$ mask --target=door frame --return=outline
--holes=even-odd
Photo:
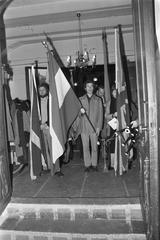
[[[4,77],[5,79],[4,70],[4,66],[8,66],[7,54],[6,47],[6,42],[5,27],[3,17],[6,9],[12,1],[13,0],[5,0],[0,2],[0,103],[1,101],[0,108],[0,214],[1,214],[7,205],[11,198],[12,193],[11,178],[10,164],[10,160],[7,141],[7,132],[6,123],[5,112],[4,93],[4,89],[3,91],[4,83]]]
[[[158,113],[158,107],[160,104],[159,94],[160,84],[156,75],[155,36],[154,26],[154,9],[153,0],[132,0],[133,18],[134,29],[135,45],[136,65],[138,93],[139,121],[141,140],[141,151],[140,155],[141,175],[141,202],[145,220],[146,224],[147,239],[149,240],[153,239],[156,240],[160,239],[159,226],[159,165],[158,160],[160,156],[160,150],[158,149],[159,143],[159,131],[158,124],[160,121],[160,117]]]
[[[147,147],[148,149],[148,158],[146,161],[146,177],[145,181],[148,181],[147,185],[148,187],[147,191],[148,191],[149,221],[149,228],[148,239],[151,238],[158,240],[160,236],[159,233],[159,170],[158,159],[160,155],[160,151],[158,150],[159,142],[159,134],[158,123],[160,123],[160,116],[158,116],[158,103],[160,106],[160,100],[158,91],[160,88],[160,84],[156,75],[156,68],[154,28],[153,0],[132,0],[133,12],[134,27],[135,31],[136,52],[140,51],[141,55],[136,54],[137,76],[137,80],[143,84],[143,93],[146,93],[146,99],[141,99],[140,88],[138,91],[139,113],[140,129],[140,133],[144,133],[148,139]],[[0,4],[0,14],[3,14],[7,6],[14,0],[7,0]],[[140,111],[142,103],[145,110],[143,117]],[[2,89],[2,71],[0,69],[0,86]],[[7,145],[3,148],[5,149],[3,153],[5,158],[7,157]],[[0,118],[0,124],[2,123],[4,126],[4,118]],[[2,61],[0,61],[0,68],[2,69],[2,65]],[[2,91],[0,91],[0,99],[2,96]],[[137,19],[142,21],[137,24]],[[1,109],[0,115],[4,116]],[[144,162],[142,162],[143,167],[142,168],[144,171]],[[138,67],[138,64],[141,64],[141,68]],[[3,57],[0,51],[1,58]],[[140,36],[137,34],[140,33]]]

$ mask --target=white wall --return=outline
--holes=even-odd
[[[32,64],[36,59],[41,66],[46,66],[46,50],[42,45],[41,41],[45,40],[44,32],[48,33],[53,40],[56,48],[65,65],[66,63],[67,56],[71,55],[73,61],[76,57],[76,53],[79,49],[79,33],[77,12],[81,12],[81,26],[83,38],[83,49],[86,48],[92,57],[95,53],[97,57],[97,64],[103,64],[103,54],[102,33],[102,29],[106,29],[108,37],[109,63],[114,63],[114,29],[118,24],[122,24],[122,31],[124,31],[124,37],[126,52],[126,54],[129,60],[134,60],[133,28],[132,21],[132,11],[131,0],[50,0],[43,1],[41,0],[14,0],[5,12],[4,19],[6,31],[8,58],[10,60],[14,75],[11,84],[11,93],[13,98],[18,97],[22,99],[26,99],[25,67]]]
[[[36,59],[39,63],[40,61],[40,66],[45,66],[47,65],[46,52],[44,48],[40,42],[39,44],[25,45],[8,52],[8,59],[10,60],[12,68],[13,68],[13,81],[10,82],[11,91],[11,95],[13,99],[17,97],[24,100],[27,96],[26,95],[26,86],[25,67],[27,66],[31,66],[35,61]]]
[[[39,62],[39,66],[47,66],[47,61],[46,50],[43,46],[41,42],[38,42],[34,44],[27,44],[8,51],[8,58],[11,62],[11,67],[12,65],[14,75],[13,80],[10,85],[11,87],[11,93],[13,99],[17,97],[21,99],[26,99],[26,87],[25,70],[25,66],[29,66],[37,60]],[[87,48],[91,56],[96,53],[97,59],[97,64],[103,64],[103,50],[102,39],[101,34],[100,36],[89,38],[83,39],[83,48]],[[66,59],[68,55],[72,55],[72,60],[76,56],[76,52],[78,49],[78,39],[73,40],[57,41],[54,43],[57,50],[66,66]],[[127,58],[132,61],[134,58],[134,52],[133,33],[128,33],[123,35],[124,37],[125,46]],[[114,50],[114,34],[111,35],[108,35],[108,43],[109,59],[109,63],[115,63]]]

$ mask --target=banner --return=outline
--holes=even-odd
[[[117,101],[117,114],[118,124],[117,133],[118,133],[115,140],[116,141],[115,146],[115,161],[114,166],[116,174],[121,175],[128,169],[128,155],[126,154],[127,150],[128,144],[125,144],[126,141],[128,137],[128,133],[125,132],[127,131],[123,131],[130,123],[129,111],[128,98],[127,92],[126,81],[125,68],[128,68],[127,67],[125,63],[127,62],[123,60],[125,56],[123,43],[123,39],[120,27],[119,25],[118,29],[115,29],[115,70],[116,80],[117,98],[116,103]]]
[[[80,110],[81,106],[81,105],[73,90],[62,71],[56,60],[51,52],[52,51],[48,51],[48,61],[49,83],[50,88],[49,93],[49,123],[50,131],[52,142],[52,159],[54,164],[58,158],[62,155],[65,149],[65,144],[67,140],[67,134],[69,130],[70,127],[76,118]]]
[[[110,101],[111,103],[110,88],[109,78],[108,69],[108,55],[107,40],[106,32],[104,30],[102,34],[103,45],[104,61],[104,86],[105,96],[106,106],[105,113],[107,116],[110,112]]]
[[[41,139],[40,120],[40,112],[38,100],[37,86],[36,83],[34,66],[33,65],[30,74],[31,94],[31,109],[30,128],[30,175],[32,180],[36,179],[36,177],[40,175],[42,168],[42,163],[41,147],[41,143],[40,139]]]

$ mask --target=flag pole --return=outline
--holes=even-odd
[[[51,50],[57,62],[61,68],[64,67],[65,67],[62,60],[61,59],[53,43],[51,38],[50,38],[46,32],[43,32],[45,37],[46,37],[46,40],[52,49],[53,50]]]
[[[119,158],[118,153],[118,134],[116,134],[115,137],[115,151],[114,160],[114,164],[115,176],[117,175],[118,165],[118,156]],[[117,83],[117,69],[116,71],[117,65],[117,27],[114,29],[115,33],[115,71],[116,69],[115,74],[115,81],[116,91],[118,91],[117,88],[118,88]]]

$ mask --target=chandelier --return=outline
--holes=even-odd
[[[79,50],[78,50],[76,55],[77,55],[75,59],[74,58],[74,63],[75,67],[84,68],[88,66],[90,62],[89,53],[85,48],[85,51],[83,51],[82,37],[81,22],[81,13],[77,13],[78,22],[79,36],[78,35],[79,39]],[[95,53],[92,57],[91,62],[92,68],[96,63],[96,57]],[[72,61],[71,56],[68,56],[67,59],[67,65],[69,68],[72,64]]]

